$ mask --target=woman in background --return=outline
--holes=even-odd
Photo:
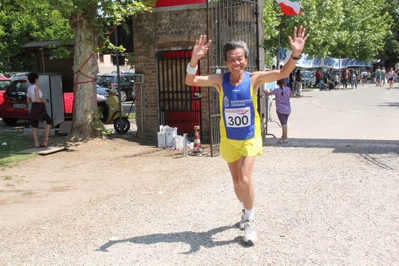
[[[42,99],[43,95],[41,91],[38,86],[39,81],[39,77],[37,73],[28,73],[28,80],[31,84],[27,90],[27,102],[32,104],[29,114],[29,123],[33,128],[32,133],[34,140],[36,148],[44,147],[48,147],[48,140],[51,127],[52,119],[47,113],[45,104],[49,101],[45,99]],[[38,137],[38,127],[40,122],[46,121],[45,130],[45,135],[42,143],[39,142]]]
[[[265,92],[265,95],[269,96],[270,95],[275,95],[275,100],[277,116],[278,116],[282,129],[282,134],[281,139],[277,142],[280,143],[288,143],[287,130],[288,130],[287,126],[288,118],[291,112],[290,99],[292,95],[290,88],[285,84],[284,79],[281,79],[277,81],[277,84],[279,86],[272,91],[270,92]]]
[[[295,95],[293,96],[301,97],[302,87],[302,78],[299,68],[296,72],[295,77]]]

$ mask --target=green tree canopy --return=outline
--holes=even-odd
[[[378,0],[364,0],[360,1],[344,0],[301,0],[300,3],[303,11],[301,15],[289,17],[285,16],[280,13],[280,7],[273,1],[265,1],[264,19],[265,23],[265,38],[264,47],[268,49],[277,45],[278,41],[278,32],[281,28],[281,47],[289,47],[287,36],[292,34],[292,30],[294,26],[303,25],[311,35],[307,42],[304,53],[314,56],[322,57],[327,56],[338,58],[352,58],[362,60],[371,60],[377,57],[392,36],[391,30],[394,21],[391,14],[386,10],[395,10],[394,7],[398,8],[398,1]]]
[[[59,40],[73,39],[73,32],[66,19],[62,17],[62,14],[46,1],[33,1],[34,3],[27,1],[2,0],[0,3],[0,43],[0,72],[15,71],[31,71],[33,68],[33,56],[22,53],[20,47],[25,44],[32,41]],[[54,55],[60,57],[71,55],[62,50],[55,50]]]
[[[71,140],[85,140],[102,135],[102,127],[97,116],[96,95],[96,86],[95,82],[98,71],[97,56],[99,42],[105,40],[110,28],[114,25],[121,23],[135,13],[149,11],[156,0],[138,1],[126,0],[19,0],[3,0],[0,5],[1,9],[0,17],[1,21],[0,30],[0,36],[1,40],[0,51],[7,59],[2,62],[0,68],[16,68],[16,64],[10,59],[17,56],[20,45],[34,40],[65,39],[73,36],[75,45],[74,50],[74,96],[73,123],[71,135]]]

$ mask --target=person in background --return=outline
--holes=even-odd
[[[367,84],[370,84],[371,80],[371,74],[370,70],[367,70]]]
[[[360,84],[361,80],[360,70],[358,69],[355,70],[357,80],[357,84]]]
[[[357,88],[357,76],[356,71],[351,71],[351,89],[355,88],[356,90]]]
[[[288,143],[287,130],[288,130],[287,126],[288,118],[291,112],[290,99],[292,95],[290,88],[287,86],[284,79],[281,79],[277,81],[277,83],[278,87],[273,90],[274,91],[264,93],[268,96],[271,95],[275,95],[276,112],[280,122],[282,129],[282,135],[278,143]]]
[[[385,67],[382,67],[381,71],[380,72],[380,80],[381,86],[385,86],[386,82],[387,84],[386,76],[386,72]]]
[[[334,76],[334,89],[337,90],[339,89],[340,81],[340,77],[338,73],[337,72]]]
[[[320,69],[318,69],[315,76],[316,78],[316,83],[318,86],[320,79],[321,81],[322,75]]]
[[[326,82],[325,84],[322,78],[319,82],[318,86],[320,91],[324,90],[328,90],[329,86]]]
[[[375,72],[376,87],[377,86],[381,86],[381,71],[380,66],[378,66]]]
[[[48,114],[46,110],[46,104],[49,100],[42,99],[43,95],[38,85],[39,81],[39,77],[37,73],[28,73],[28,80],[31,84],[27,90],[27,100],[28,104],[32,104],[29,114],[29,123],[33,128],[32,133],[36,148],[44,147],[48,147],[49,143],[49,135],[51,127],[52,119]],[[39,142],[38,135],[38,129],[39,123],[45,121],[46,121],[45,130],[45,135],[42,143]]]
[[[294,70],[290,72],[289,76],[290,84],[291,93],[293,94],[294,93],[295,85],[295,68]]]
[[[362,73],[361,71],[361,77],[362,87],[365,83],[366,85],[367,79],[367,72],[365,69]]]
[[[294,96],[299,97],[301,97],[302,87],[302,78],[300,70],[299,69],[296,71],[295,78],[295,92]]]
[[[348,68],[345,68],[343,72],[342,71],[343,87],[344,88],[346,89],[348,84],[348,82],[350,79],[350,73]]]
[[[391,67],[389,72],[387,73],[388,77],[389,85],[389,89],[392,89],[393,87],[394,82],[394,78],[398,76],[397,75],[396,72],[395,72],[393,67]]]
[[[290,79],[289,74],[286,78],[285,76],[285,82],[288,87],[290,87]],[[282,62],[280,65],[280,69],[282,69],[284,65]]]
[[[253,245],[257,239],[254,216],[254,190],[252,182],[252,174],[256,156],[262,155],[262,141],[260,117],[257,110],[258,94],[259,88],[262,84],[283,79],[293,70],[302,51],[307,38],[306,29],[301,26],[294,28],[293,35],[288,37],[292,52],[292,56],[283,68],[270,71],[258,71],[250,73],[246,71],[248,60],[249,50],[245,42],[239,41],[229,41],[223,45],[223,49],[225,64],[228,72],[203,76],[196,75],[199,61],[207,52],[211,44],[211,40],[206,41],[206,35],[202,35],[195,41],[190,62],[187,67],[185,83],[189,86],[214,87],[219,94],[220,112],[221,116],[220,123],[220,155],[227,163],[231,175],[236,196],[244,207],[242,216],[238,225],[244,232],[243,241],[248,245]]]

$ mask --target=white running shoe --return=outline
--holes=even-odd
[[[244,230],[244,237],[243,239],[246,244],[251,246],[254,245],[254,244],[257,239],[257,234],[255,228],[255,224],[254,220],[247,220],[245,221]]]

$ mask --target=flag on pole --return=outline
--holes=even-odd
[[[284,15],[289,16],[299,15],[303,12],[302,11],[300,7],[299,0],[276,0],[276,1],[280,6],[282,10],[282,13],[284,13]]]

